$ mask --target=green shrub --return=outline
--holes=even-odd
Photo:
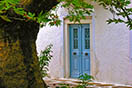
[[[54,46],[51,44],[49,45],[44,49],[46,50],[41,51],[39,58],[39,63],[41,71],[41,73],[43,77],[47,76],[47,72],[49,69],[48,70],[49,63],[53,56],[51,55],[53,51],[50,49]]]
[[[88,88],[89,84],[87,83],[90,82],[94,80],[94,77],[85,73],[84,75],[79,76],[79,78],[78,79],[82,81],[80,82],[79,82],[77,87],[73,87],[76,88]],[[66,84],[64,83],[59,85],[62,86],[57,88],[71,88],[70,85],[71,84]]]
[[[94,80],[94,77],[85,73],[85,74],[80,76],[79,78],[81,81],[77,87],[78,88],[85,88],[90,85],[87,83],[90,82]]]

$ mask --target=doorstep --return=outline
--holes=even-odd
[[[69,84],[71,88],[73,88],[77,86],[77,85],[82,81],[78,79],[66,78],[59,78],[55,79],[47,78],[48,77],[44,78],[44,80],[49,87],[50,88],[56,88],[60,87],[60,84]],[[91,85],[87,87],[89,88],[132,88],[132,85],[117,84],[113,83],[107,83],[94,81],[92,82],[88,82],[88,84]]]

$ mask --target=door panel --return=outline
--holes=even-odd
[[[81,28],[82,28],[82,53],[83,51],[82,60],[82,74],[86,73],[89,74],[90,74],[90,25],[88,24],[83,24]]]
[[[87,24],[82,25],[76,24],[72,25],[69,25],[70,45],[70,75],[72,78],[76,78],[85,73],[90,74],[90,29],[89,29],[90,27],[89,26],[91,25]]]
[[[80,53],[80,45],[81,47],[80,42],[80,37],[81,37],[79,33],[80,33],[80,30],[79,25],[70,25],[70,59],[71,57],[70,61],[70,65],[71,71],[70,70],[71,74],[71,77],[75,78],[79,76],[80,72],[80,67],[79,69],[80,66],[80,62],[79,64],[81,56]]]

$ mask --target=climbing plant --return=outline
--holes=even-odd
[[[53,56],[52,57],[52,53],[53,51],[51,49],[53,45],[51,44],[49,45],[42,51],[41,52],[39,56],[39,66],[40,64],[41,73],[43,77],[48,76],[47,72],[49,69],[48,70],[49,63]]]

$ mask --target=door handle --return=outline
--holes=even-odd
[[[76,55],[78,53],[74,52],[73,51],[73,55]]]
[[[88,56],[88,53],[85,53],[85,56]]]

